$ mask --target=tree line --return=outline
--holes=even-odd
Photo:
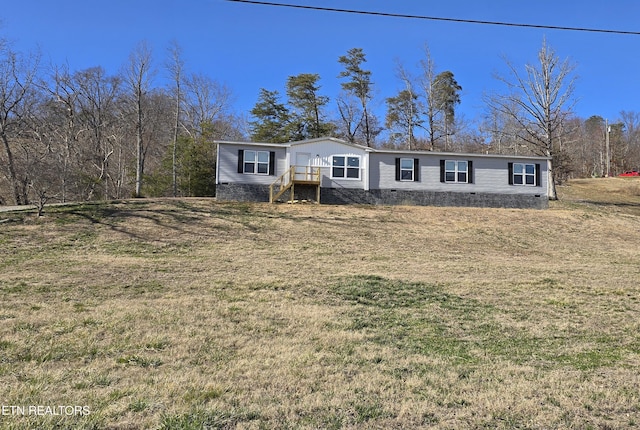
[[[390,146],[412,150],[425,149],[434,150],[441,140],[448,141],[455,133],[455,106],[460,103],[460,92],[462,88],[456,81],[452,72],[446,71],[437,74],[427,46],[425,48],[425,59],[421,61],[421,72],[419,76],[411,76],[404,66],[397,64],[398,75],[406,87],[396,95],[385,99],[387,110],[383,123],[369,107],[375,93],[370,70],[366,69],[366,55],[361,48],[350,49],[346,55],[338,57],[338,61],[344,68],[337,77],[341,82],[341,92],[336,100],[336,117],[331,119],[327,111],[330,100],[328,96],[320,94],[319,75],[307,73],[288,77],[286,84],[287,101],[283,103],[278,91],[261,88],[257,102],[251,113],[253,120],[249,122],[250,136],[253,140],[264,142],[286,142],[325,136],[340,137],[349,142],[372,146]],[[416,129],[423,129],[429,137],[421,140],[415,134]],[[381,143],[378,138],[383,130],[387,130],[388,139]]]
[[[65,65],[42,66],[39,55],[16,52],[5,40],[0,45],[0,137],[1,143],[0,204],[36,204],[40,207],[48,201],[77,201],[115,199],[153,195],[177,196],[210,195],[214,194],[215,150],[211,144],[213,139],[242,139],[241,120],[231,112],[231,90],[208,76],[186,71],[180,48],[176,43],[169,47],[163,67],[171,76],[170,84],[164,87],[153,87],[153,79],[158,70],[148,44],[142,42],[133,50],[119,73],[111,75],[99,66],[73,72]]]
[[[159,61],[143,41],[132,51],[119,73],[109,74],[100,66],[72,72],[67,65],[43,65],[38,54],[17,52],[6,40],[0,40],[0,163],[0,204],[36,204],[41,210],[46,202],[104,200],[146,196],[210,196],[215,194],[216,151],[213,141],[221,139],[284,142],[327,136],[339,137],[356,144],[414,150],[544,155],[553,158],[553,179],[559,182],[571,177],[602,176],[640,167],[640,113],[621,111],[620,118],[609,124],[597,115],[584,120],[573,115],[574,89],[573,64],[559,58],[544,40],[536,61],[521,70],[508,63],[510,74],[499,78],[504,84],[504,93],[486,95],[486,113],[474,128],[456,113],[462,88],[451,71],[438,71],[426,45],[416,68],[397,63],[396,74],[402,90],[385,98],[386,114],[380,119],[371,107],[375,97],[375,80],[366,66],[366,53],[355,47],[339,58],[341,91],[333,101],[321,92],[319,74],[305,73],[286,78],[286,100],[275,90],[260,88],[248,121],[233,111],[232,90],[209,76],[187,71],[179,44],[173,42]],[[160,70],[171,77],[163,87],[154,86],[154,77]]]
[[[374,95],[371,71],[366,69],[366,56],[361,48],[353,48],[337,60],[344,68],[339,75],[342,90],[335,102],[337,115],[328,115],[329,97],[320,94],[319,74],[303,74],[289,77],[286,82],[287,102],[282,102],[278,92],[261,88],[257,104],[251,111],[250,136],[253,140],[267,142],[283,142],[330,135],[367,146],[378,146],[411,150],[466,152],[544,156],[552,159],[549,181],[549,197],[556,199],[556,185],[572,177],[601,177],[640,167],[640,113],[621,111],[620,118],[611,123],[599,116],[593,116],[585,120],[574,116],[576,82],[575,65],[567,59],[562,60],[544,39],[535,62],[527,64],[522,71],[507,60],[508,75],[496,77],[503,84],[503,91],[484,96],[486,109],[478,125],[473,127],[455,113],[461,101],[461,87],[450,70],[438,71],[426,44],[416,72],[398,62],[395,72],[402,88],[398,93],[385,99],[386,111],[383,123],[368,107]],[[381,139],[383,129],[386,137]]]

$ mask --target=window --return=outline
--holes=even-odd
[[[541,186],[540,175],[540,164],[516,163],[509,163],[509,185],[534,186]]]
[[[246,174],[267,175],[275,175],[275,152],[271,151],[239,150],[238,153],[238,173]]]
[[[356,156],[333,156],[332,169],[332,178],[360,179],[360,157]]]
[[[472,161],[462,160],[441,160],[441,182],[452,183],[472,183]]]
[[[244,173],[253,174],[257,174],[268,175],[269,171],[269,151],[248,151],[244,151]]]
[[[419,159],[407,158],[396,158],[395,161],[396,173],[395,171],[396,181],[412,181],[416,182],[419,181]]]
[[[400,181],[413,181],[414,172],[413,169],[413,159],[408,159],[404,158],[400,160]]]

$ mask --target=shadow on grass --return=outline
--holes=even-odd
[[[203,237],[211,237],[223,231],[228,231],[237,226],[257,233],[261,228],[258,221],[262,218],[274,218],[273,214],[262,213],[255,207],[249,204],[238,203],[218,204],[212,201],[210,205],[192,203],[186,200],[174,199],[166,200],[144,200],[92,203],[60,208],[50,212],[58,216],[57,223],[66,224],[73,224],[75,219],[83,219],[91,224],[104,226],[114,231],[125,235],[137,241],[150,242],[156,242],[171,232],[180,235],[188,234]],[[158,228],[146,235],[133,228],[139,221],[151,223]],[[159,202],[162,207],[158,208],[151,207]],[[212,220],[224,221],[219,223],[209,222]]]
[[[567,200],[567,202],[579,205],[583,205],[589,207],[596,208],[607,211],[620,212],[632,215],[640,216],[640,202],[626,201],[619,201],[595,200],[589,199],[578,199],[576,200]]]

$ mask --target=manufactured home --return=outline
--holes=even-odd
[[[245,201],[268,202],[302,200],[311,200],[319,203],[336,204],[420,205],[497,207],[542,209],[548,207],[548,176],[550,159],[545,157],[517,156],[422,151],[391,150],[365,147],[334,138],[319,138],[283,144],[248,142],[217,141],[216,195],[219,201]]]

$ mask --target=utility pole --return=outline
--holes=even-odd
[[[605,143],[606,149],[605,147],[606,155],[606,173],[605,177],[609,177],[610,175],[610,134],[611,128],[608,124],[608,120],[605,120],[606,134]]]

